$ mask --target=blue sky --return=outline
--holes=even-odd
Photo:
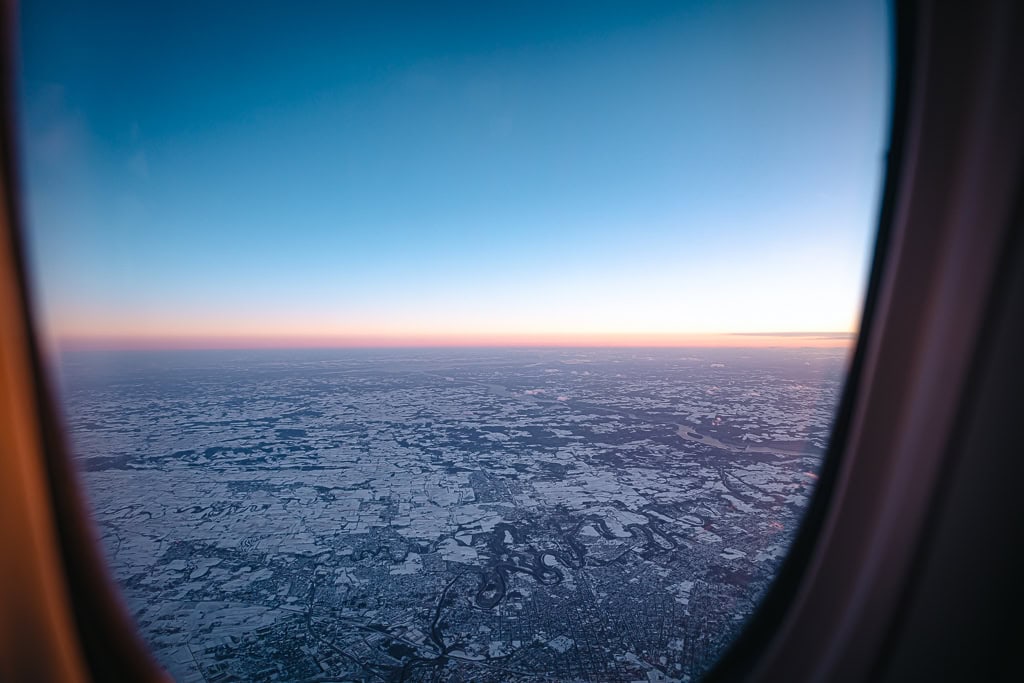
[[[57,337],[128,338],[501,338],[513,336],[666,335],[721,332],[851,330],[856,326],[880,189],[888,124],[890,65],[887,12],[882,2],[553,3],[299,3],[37,3],[21,8],[21,128],[33,261],[47,327]]]

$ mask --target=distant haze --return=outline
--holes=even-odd
[[[857,329],[884,165],[889,99],[888,19],[884,2],[448,3],[174,4],[39,2],[21,7],[20,126],[32,265],[42,322],[49,336],[70,347],[115,348],[510,345],[845,345]]]

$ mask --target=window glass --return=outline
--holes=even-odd
[[[469,3],[67,3],[27,2],[20,15],[20,146],[37,317],[100,541],[132,614],[160,663],[179,680],[498,680],[687,681],[707,671],[739,631],[774,577],[814,489],[857,328],[884,161],[890,70],[885,6],[873,2]]]

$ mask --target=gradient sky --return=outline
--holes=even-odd
[[[32,253],[44,319],[55,337],[204,345],[201,340],[322,340],[366,342],[665,338],[725,332],[855,331],[876,217],[887,137],[890,76],[887,11],[883,2],[381,3],[40,3],[25,3],[21,11],[21,127]]]

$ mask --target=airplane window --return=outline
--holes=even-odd
[[[752,614],[781,563],[816,484],[857,329],[884,162],[890,75],[887,10],[881,2],[461,3],[70,3],[28,2],[20,14],[19,135],[37,319],[97,534],[126,603],[157,659],[178,680],[690,681],[708,671]]]

